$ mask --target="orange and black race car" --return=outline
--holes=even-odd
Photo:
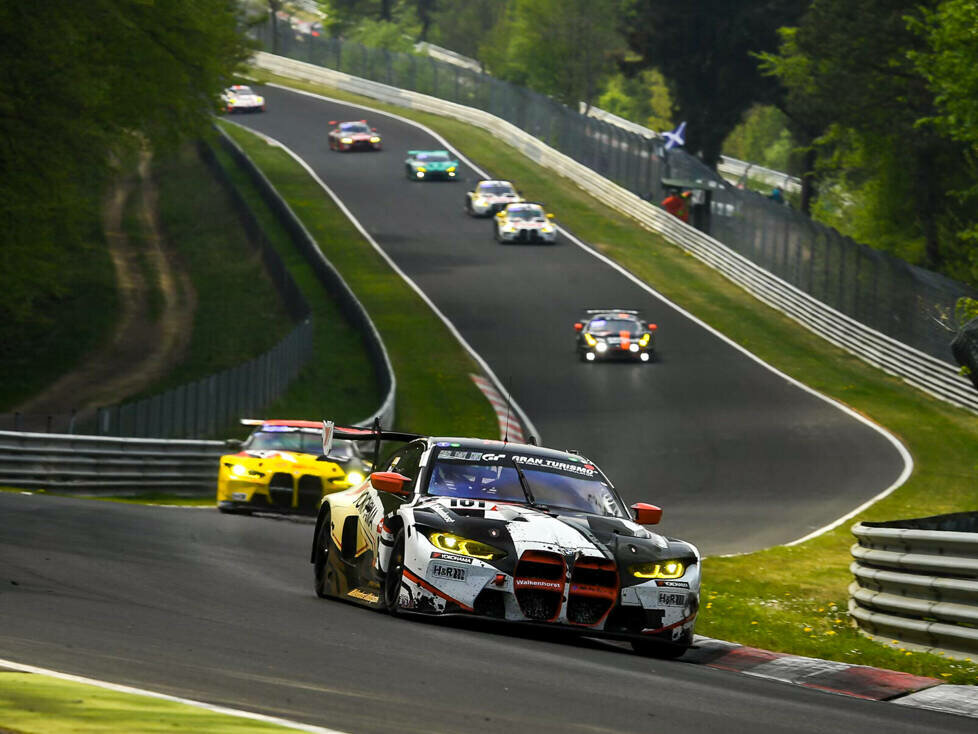
[[[364,461],[356,444],[350,441],[334,440],[327,456],[322,455],[323,422],[296,420],[264,420],[246,419],[241,422],[256,428],[244,443],[228,442],[232,446],[239,443],[241,451],[220,457],[217,495],[217,507],[222,512],[248,513],[258,511],[315,513],[325,495],[359,484],[369,469],[369,463]]]
[[[625,309],[597,309],[586,311],[581,319],[574,323],[574,328],[577,333],[577,351],[581,360],[589,362],[607,359],[626,359],[648,362],[655,360],[654,343],[654,333],[658,328],[656,324],[647,322],[641,318],[638,311]]]

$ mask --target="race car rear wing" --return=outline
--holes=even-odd
[[[637,310],[616,308],[605,308],[603,309],[590,309],[583,312],[586,314],[611,313],[624,313],[634,315],[640,314]]]
[[[351,426],[340,426],[324,421],[324,444],[333,438],[355,441],[374,441],[374,456],[372,464],[374,468],[379,467],[381,445],[383,441],[408,442],[424,437],[420,434],[395,431],[386,431],[381,428],[379,419],[375,419],[373,426],[366,428]],[[331,439],[326,439],[326,433],[331,428]],[[320,460],[326,460],[324,455]]]

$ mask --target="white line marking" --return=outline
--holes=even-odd
[[[26,665],[0,658],[0,667],[8,668],[15,671],[49,676],[59,679],[93,686],[122,693],[143,696],[182,704],[221,714],[268,723],[315,734],[349,734],[348,732],[295,722],[275,717],[210,704],[203,702],[136,688],[64,673],[34,666]]]
[[[298,154],[276,139],[233,121],[232,123],[262,138],[271,144],[279,147],[288,154],[316,181],[374,249],[388,264],[416,293],[445,325],[453,335],[491,380],[498,391],[504,395],[511,401],[513,408],[528,431],[540,442],[540,434],[523,410],[502,384],[498,377],[483,357],[472,347],[455,326],[427,295],[414,280],[409,277],[381,247],[337,195]]]
[[[795,386],[833,406],[879,433],[894,446],[904,462],[904,469],[896,480],[881,492],[838,519],[802,537],[784,544],[790,546],[802,543],[832,530],[892,493],[906,482],[914,468],[913,458],[899,439],[884,428],[835,399],[821,393],[779,370],[683,308],[673,302],[619,264],[586,244],[559,226],[558,230],[570,241],[595,258],[617,271],[645,291],[755,362]],[[387,116],[420,129],[438,140],[446,149],[451,151],[482,177],[487,177],[487,173],[474,164],[437,133],[420,123],[382,110],[276,84],[271,82],[268,86],[346,106],[369,110],[374,113]],[[516,406],[522,418],[522,411]]]

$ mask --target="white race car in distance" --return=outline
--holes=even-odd
[[[466,192],[465,209],[470,216],[484,217],[493,215],[508,204],[522,202],[522,198],[511,182],[500,180],[480,180],[472,191]]]
[[[494,227],[496,241],[503,243],[530,242],[555,243],[557,235],[552,213],[546,213],[542,204],[531,202],[523,202],[507,205],[495,215]]]
[[[264,97],[257,94],[249,87],[244,85],[232,85],[223,92],[221,96],[221,102],[224,109],[227,113],[240,112],[264,112],[266,108]]]

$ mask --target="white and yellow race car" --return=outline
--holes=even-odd
[[[356,444],[348,441],[333,441],[328,455],[322,456],[323,423],[300,420],[267,420],[245,419],[241,423],[255,426],[255,430],[240,446],[240,452],[220,457],[216,505],[220,511],[230,513],[250,513],[256,511],[315,513],[325,495],[346,489],[361,482],[370,465],[362,457]]]

